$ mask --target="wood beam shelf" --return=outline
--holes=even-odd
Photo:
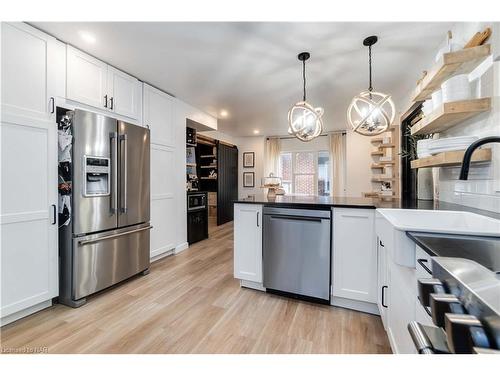
[[[468,74],[489,56],[491,52],[491,48],[489,44],[485,44],[477,47],[468,48],[453,52],[444,53],[437,63],[429,70],[427,74],[418,85],[413,96],[413,101],[422,101],[428,99],[434,91],[440,88],[441,84],[449,78],[458,74]]]
[[[448,151],[431,156],[411,161],[411,168],[414,169],[432,167],[437,167],[459,165],[462,163],[463,158],[465,151]],[[482,162],[491,161],[492,156],[491,149],[487,148],[488,149],[479,149],[475,151],[472,155],[471,162]]]
[[[480,113],[487,111],[491,109],[491,98],[481,98],[479,99],[467,100],[444,103],[436,110],[431,113],[429,117],[426,117],[411,127],[411,135],[435,133],[443,131],[463,121]]]
[[[376,176],[372,178],[372,182],[388,182],[395,181],[395,178],[393,177],[376,177]]]
[[[376,162],[378,163],[373,163],[371,166],[372,169],[381,169],[387,167],[391,167],[396,163],[394,162]]]
[[[383,148],[394,148],[395,146],[395,144],[391,144],[393,143],[389,144],[380,144],[378,147],[380,148],[378,149]]]
[[[374,156],[383,156],[384,154],[384,152],[379,150],[377,151],[375,151],[371,152],[371,155]]]

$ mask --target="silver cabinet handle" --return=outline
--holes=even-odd
[[[125,232],[114,234],[97,238],[86,240],[82,240],[77,243],[80,245],[85,245],[91,243],[98,242],[104,240],[110,239],[134,233],[152,229],[154,227],[152,226],[147,226],[149,227],[140,228],[132,230]]]
[[[113,110],[114,104],[114,97],[111,97],[110,100],[110,109]]]
[[[112,163],[111,168],[111,176],[112,182],[110,202],[110,213],[114,215],[117,213],[117,156],[118,158],[117,151],[117,132],[110,132],[111,150],[111,157]]]
[[[105,95],[104,98],[104,107],[107,108],[108,106],[108,95]]]
[[[50,205],[52,206],[53,214],[53,222],[52,220],[51,224],[54,225],[57,223],[57,208],[55,204]]]
[[[259,227],[259,216],[260,212],[258,211],[256,216],[257,222],[257,227]]]
[[[51,108],[51,112],[49,113],[53,114],[55,111],[55,98],[53,97],[50,98]]]
[[[120,172],[121,176],[121,204],[120,213],[127,213],[127,185],[128,177],[127,173],[128,165],[128,150],[127,152],[128,145],[127,134],[122,134],[124,135],[120,135],[120,142],[124,141],[122,146],[121,144],[121,149],[123,149],[123,154],[122,167]]]

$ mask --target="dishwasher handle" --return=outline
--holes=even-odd
[[[269,215],[271,219],[283,219],[288,220],[303,221],[322,222],[322,220],[330,220],[328,219],[313,217],[295,216],[287,215]]]

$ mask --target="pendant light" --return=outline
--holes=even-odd
[[[373,91],[372,82],[372,59],[371,48],[378,40],[377,36],[370,36],[363,40],[363,46],[368,46],[369,54],[369,87],[367,91],[363,91],[352,99],[350,106],[348,107],[347,114],[348,121],[354,131],[360,134],[368,136],[373,136],[385,132],[392,123],[395,116],[395,107],[390,95]]]
[[[307,52],[303,52],[298,55],[298,59],[303,63],[303,100],[295,104],[288,112],[288,133],[305,142],[309,141],[317,137],[321,134],[323,125],[322,122],[323,108],[315,108],[306,101],[306,86],[305,61],[310,58],[310,54]]]

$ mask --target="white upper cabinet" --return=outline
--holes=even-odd
[[[67,46],[66,87],[66,95],[67,99],[110,112],[138,121],[142,118],[142,97],[141,82],[137,79],[85,53],[70,46]]]
[[[151,143],[166,146],[173,146],[174,142],[173,111],[173,98],[169,95],[149,85],[145,84],[143,86],[143,92],[144,100],[143,105],[144,125],[150,128],[151,132]]]
[[[109,96],[107,93],[107,64],[68,45],[67,48],[67,64],[66,93],[67,99],[73,100],[87,105],[102,109],[107,108],[109,104]]]
[[[377,263],[374,228],[374,209],[364,209],[334,208],[333,229],[333,296],[371,303],[376,303],[377,273]]]
[[[38,121],[43,120],[48,120],[54,117],[54,106],[55,74],[53,66],[55,39],[23,23],[1,23],[1,81],[2,120],[9,116],[21,116],[25,120],[30,119]]]
[[[234,277],[238,279],[259,283],[263,283],[262,270],[262,206],[254,204],[234,204]]]
[[[108,105],[108,109],[120,115],[135,119],[141,119],[142,98],[141,82],[133,77],[108,65],[107,72],[107,83]]]

